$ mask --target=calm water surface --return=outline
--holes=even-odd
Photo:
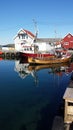
[[[62,99],[65,90],[69,83],[70,79],[71,73],[66,72],[66,68],[67,70],[69,65],[67,65],[55,66],[31,66],[27,63],[22,62],[18,60],[4,60],[0,61],[0,130],[51,130],[54,117],[54,116],[59,114],[60,107],[61,101],[62,103],[63,97]],[[62,71],[59,70],[62,69]]]

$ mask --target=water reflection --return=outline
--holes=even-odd
[[[16,61],[15,62],[15,69],[14,69],[17,73],[18,71],[19,76],[23,79],[30,74],[30,71],[28,69],[29,64],[27,63],[20,63],[20,61],[18,60]]]
[[[61,102],[64,91],[68,84],[69,78],[70,77],[69,75],[72,71],[72,64],[51,65],[41,65],[33,66],[24,61],[20,60],[15,60],[17,61],[4,61],[0,63],[1,72],[8,72],[6,73],[2,73],[0,78],[4,80],[0,83],[2,83],[0,87],[0,105],[1,103],[0,112],[0,129],[3,130],[49,130],[47,129],[51,130],[52,123],[55,115],[57,115],[59,112],[59,106]],[[35,87],[33,83],[34,80],[36,85],[38,84],[39,87]],[[6,87],[5,85],[6,83]]]
[[[19,60],[18,60],[16,61],[15,62],[15,70],[19,75],[22,79],[23,79],[29,75],[30,74],[34,77],[36,77],[36,72],[43,69],[48,69],[48,73],[51,74],[49,73],[53,73],[57,75],[62,76],[63,73],[68,74],[72,71],[72,69],[70,70],[71,67],[69,63],[57,64],[55,64],[51,65],[53,64],[49,65],[32,65],[28,63],[23,62]]]
[[[20,77],[21,78],[23,79],[30,75],[34,78],[35,85],[37,85],[39,81],[38,77],[37,72],[41,70],[45,69],[49,70],[46,72],[49,74],[53,74],[55,79],[55,75],[59,76],[58,77],[58,81],[60,76],[61,77],[63,74],[69,75],[68,74],[72,72],[72,69],[70,65],[72,64],[67,63],[55,64],[51,65],[53,64],[49,65],[32,65],[26,62],[24,61],[26,60],[16,60],[15,63],[15,70],[18,74]]]

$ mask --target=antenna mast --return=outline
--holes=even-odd
[[[33,21],[35,29],[35,39],[37,39],[38,32],[37,29],[37,23],[34,18]]]
[[[57,38],[57,33],[55,29],[54,33],[55,31],[55,38]]]

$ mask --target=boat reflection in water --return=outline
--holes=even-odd
[[[21,60],[17,60],[16,62],[15,60],[15,71],[18,72],[19,76],[23,79],[30,75],[30,73],[32,77],[33,77],[36,84],[38,83],[38,80],[37,71],[44,69],[48,69],[48,74],[53,73],[59,76],[63,76],[62,75],[64,72],[67,76],[69,73],[68,71],[70,66],[69,63],[54,64],[52,65],[53,64],[47,65],[32,65],[28,63],[26,63],[26,62]]]

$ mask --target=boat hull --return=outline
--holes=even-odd
[[[53,58],[36,58],[28,57],[28,62],[34,64],[56,64],[68,62],[71,60],[71,56],[66,56],[68,57],[56,58],[57,57]]]
[[[49,57],[54,56],[54,54],[46,53],[21,53],[20,51],[20,55],[23,57],[31,57],[35,58],[36,57],[41,57],[39,58],[44,57]]]

